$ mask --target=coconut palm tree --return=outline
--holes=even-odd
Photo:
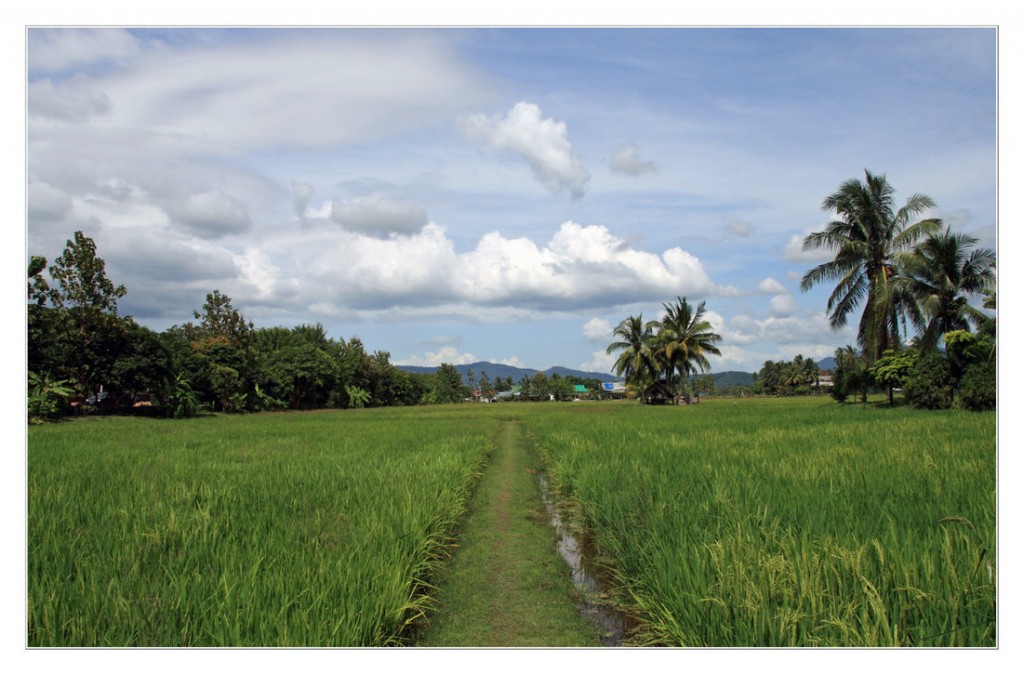
[[[877,359],[887,349],[897,348],[899,344],[900,326],[905,324],[904,316],[911,301],[892,280],[896,273],[896,254],[909,251],[917,241],[942,227],[938,219],[930,218],[911,223],[912,219],[936,205],[931,198],[922,194],[912,194],[903,207],[896,209],[893,189],[884,175],[875,176],[866,170],[864,183],[852,178],[822,202],[822,210],[837,213],[840,219],[831,221],[822,231],[809,234],[803,242],[803,250],[824,249],[834,253],[834,258],[808,271],[801,280],[801,290],[806,291],[818,283],[838,281],[827,302],[830,325],[835,329],[845,326],[849,315],[859,306],[864,305],[858,329],[858,342],[872,359]]]
[[[989,319],[982,311],[968,304],[972,295],[980,295],[990,290],[995,278],[996,252],[987,248],[974,248],[979,239],[966,233],[952,233],[947,226],[946,231],[929,236],[915,247],[913,252],[899,256],[902,272],[896,283],[905,289],[917,302],[910,307],[909,315],[920,334],[920,344],[923,350],[933,351],[942,334],[955,330],[968,330],[970,326],[980,327]]]
[[[653,322],[644,323],[642,314],[630,316],[620,322],[613,332],[614,341],[606,347],[606,354],[620,352],[613,366],[616,375],[624,377],[627,383],[637,385],[641,388],[655,378],[658,372],[653,344]]]
[[[713,332],[713,326],[704,319],[705,303],[703,302],[695,309],[683,298],[678,298],[674,304],[663,304],[665,313],[661,321],[654,324],[657,331],[657,347],[656,354],[671,381],[674,371],[679,374],[677,396],[682,393],[690,374],[697,371],[706,372],[711,367],[706,355],[721,355],[720,350],[714,344],[721,341],[721,336]]]

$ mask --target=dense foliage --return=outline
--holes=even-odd
[[[157,333],[118,313],[117,303],[128,291],[107,279],[104,263],[91,239],[77,231],[61,256],[47,270],[45,257],[32,256],[28,268],[28,325],[29,418],[37,421],[85,410],[155,412],[184,418],[205,410],[230,412],[331,407],[370,407],[464,400],[465,392],[460,377],[443,367],[434,375],[413,375],[391,365],[388,351],[369,352],[357,336],[347,341],[328,337],[321,325],[257,328],[234,307],[230,298],[216,289],[207,295],[201,310],[194,310],[193,320]]]

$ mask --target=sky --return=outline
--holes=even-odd
[[[848,179],[863,179],[865,170],[886,175],[900,204],[916,192],[936,200],[930,215],[997,248],[997,31],[994,27],[850,28],[148,28],[28,28],[26,35],[26,254],[56,258],[78,229],[94,239],[111,280],[128,288],[118,311],[157,331],[191,320],[209,292],[220,290],[256,326],[322,325],[331,338],[359,337],[369,350],[389,351],[393,363],[430,366],[486,360],[542,370],[555,365],[609,373],[614,357],[605,352],[615,325],[632,314],[655,320],[677,296],[699,305],[723,340],[711,371],[757,371],[767,359],[824,358],[855,339],[855,325],[833,332],[826,318],[827,285],[800,292],[800,276],[827,257],[800,249],[801,240],[830,221],[821,201]]]

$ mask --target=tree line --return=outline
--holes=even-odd
[[[464,401],[470,391],[453,365],[444,364],[433,374],[413,374],[392,365],[388,351],[369,351],[357,336],[347,340],[329,338],[321,325],[257,328],[232,305],[231,298],[217,290],[208,294],[202,308],[193,311],[193,320],[158,333],[137,323],[132,317],[118,315],[117,302],[126,295],[127,289],[110,281],[93,240],[77,231],[51,266],[44,257],[31,256],[28,267],[27,307],[28,416],[37,421],[83,411],[128,411],[186,417],[205,411],[236,412],[281,409],[352,408]]]

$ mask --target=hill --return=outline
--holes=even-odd
[[[597,379],[603,382],[615,381],[619,378],[607,373],[583,371],[557,366],[541,371],[536,369],[524,368],[488,362],[476,362],[469,364],[455,365],[456,370],[462,375],[464,382],[469,371],[473,372],[474,378],[478,381],[482,373],[486,372],[487,376],[492,382],[497,378],[511,378],[514,383],[518,383],[524,376],[531,377],[538,372],[542,372],[549,377],[556,374],[562,377],[571,376],[582,379]],[[429,367],[398,365],[395,367],[408,372],[426,374],[431,374],[437,372],[437,367]]]
[[[472,371],[476,380],[485,372],[491,381],[499,377],[504,379],[510,377],[514,383],[518,383],[524,376],[531,377],[538,372],[542,372],[549,377],[556,373],[561,377],[571,376],[582,379],[597,379],[603,382],[617,381],[622,379],[608,373],[583,371],[557,366],[542,371],[488,362],[475,362],[470,364],[456,365],[455,367],[465,381],[468,371]],[[741,386],[752,387],[755,374],[741,371],[724,371],[713,374],[716,388],[723,388]],[[431,367],[398,365],[397,367],[408,372],[423,374],[434,374],[438,367]],[[832,370],[835,366],[835,359],[831,356],[818,361],[819,368],[823,370]]]

